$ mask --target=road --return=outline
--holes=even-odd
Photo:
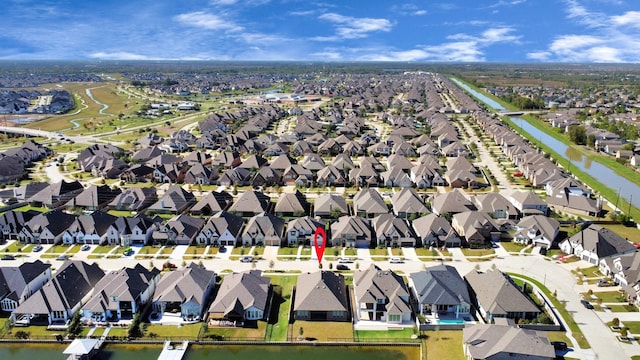
[[[640,346],[636,342],[632,345],[623,344],[615,340],[615,335],[606,326],[605,321],[609,321],[613,315],[586,309],[581,305],[579,293],[588,291],[588,285],[576,284],[576,278],[570,271],[580,266],[585,267],[590,266],[580,261],[568,264],[552,261],[540,255],[524,256],[510,255],[500,248],[499,256],[493,260],[484,262],[471,262],[461,257],[454,257],[455,261],[445,262],[457,269],[462,276],[478,267],[483,271],[490,269],[494,266],[502,271],[522,274],[535,279],[544,284],[551,292],[556,291],[558,300],[566,302],[566,308],[572,315],[582,331],[587,337],[592,349],[580,349],[573,343],[575,350],[566,355],[572,358],[590,359],[624,359],[640,353]],[[254,268],[266,271],[275,270],[295,270],[303,272],[317,271],[319,267],[317,260],[289,261],[277,260],[277,249],[265,249],[263,258],[252,264],[229,259],[230,248],[227,253],[218,255],[213,259],[193,260],[200,262],[208,269],[220,272],[226,269],[237,271],[249,270]],[[166,261],[170,261],[179,266],[183,263],[182,257],[187,246],[178,246],[169,259],[137,260],[132,256],[115,259],[87,259],[91,251],[80,252],[73,255],[73,259],[97,262],[104,270],[115,270],[141,263],[146,266],[151,263],[158,268]],[[387,261],[372,261],[370,256],[360,255],[355,263],[349,265],[353,271],[358,266],[362,270],[374,264],[384,269],[390,269],[408,274],[421,271],[426,267],[440,265],[440,261],[423,262],[417,258],[414,251],[404,252],[406,259],[405,263],[393,264]],[[9,264],[35,260],[51,246],[46,244],[42,253],[32,253],[25,257],[5,262]],[[57,260],[51,260],[54,268],[61,264]],[[328,260],[323,260],[324,268],[328,268]],[[640,314],[631,314],[635,318],[640,318]],[[273,269],[269,266],[273,261]]]

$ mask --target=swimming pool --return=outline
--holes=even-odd
[[[462,319],[438,319],[438,323],[441,324],[464,324],[466,320]]]

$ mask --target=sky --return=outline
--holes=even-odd
[[[295,0],[1,0],[0,7],[3,15],[0,24],[0,59],[23,60],[256,60],[331,61],[466,62],[562,62],[599,63],[640,62],[640,3],[636,0],[502,0],[414,1],[352,0],[330,1]]]

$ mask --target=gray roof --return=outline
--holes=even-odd
[[[345,198],[341,196],[333,194],[322,194],[315,199],[314,207],[314,211],[316,215],[325,213],[329,214],[332,209],[336,208],[340,209],[342,214],[348,214],[348,207]]]
[[[463,341],[471,359],[504,359],[519,358],[554,359],[556,356],[554,348],[549,342],[547,337],[539,336],[536,331],[507,326],[483,324],[477,324],[463,328]]]
[[[50,280],[39,290],[21,304],[14,312],[17,314],[48,314],[54,311],[68,311],[80,303],[83,298],[89,293],[104,275],[104,271],[95,263],[90,265],[80,261],[67,260],[57,271],[55,277]]]
[[[507,275],[498,270],[492,270],[482,273],[473,270],[464,277],[475,294],[478,302],[484,309],[492,314],[505,316],[509,313],[536,312],[540,311],[534,303],[517,288]]]
[[[428,268],[424,271],[410,274],[416,296],[419,304],[455,305],[463,303],[471,304],[470,298],[466,284],[458,272],[454,267],[446,265],[440,265]]]
[[[51,268],[51,264],[46,264],[39,260],[36,260],[31,263],[24,263],[16,267],[0,267],[0,300],[8,297],[9,298],[17,301],[29,283],[42,274]],[[30,289],[33,291],[38,289]]]
[[[378,191],[374,189],[369,188],[365,189],[362,189],[356,193],[353,200],[354,206],[356,212],[364,211],[368,214],[379,214],[388,213],[389,210],[384,200]]]
[[[261,192],[255,191],[246,191],[240,195],[238,199],[232,204],[228,211],[233,212],[242,212],[261,213],[267,210],[269,206],[270,202],[270,197]]]
[[[390,270],[383,271],[372,263],[369,268],[363,271],[359,270],[354,273],[354,284],[356,301],[360,303],[376,303],[380,299],[386,299],[386,310],[389,311],[397,310],[401,313],[411,312],[411,308],[408,302],[409,294],[407,287],[402,277]]]
[[[267,313],[267,304],[270,285],[270,279],[266,277],[262,276],[262,272],[258,270],[250,270],[252,271],[237,273],[232,273],[225,276],[219,289],[215,299],[209,308],[209,313],[221,313],[227,316],[238,309],[245,310],[254,307]],[[243,316],[244,314],[234,314],[237,316]]]
[[[166,273],[161,279],[157,285],[156,290],[154,294],[153,301],[170,302],[175,302],[184,303],[190,300],[202,305],[203,297],[207,287],[215,281],[215,273],[200,267],[196,263],[192,263],[185,268],[180,269]]]
[[[155,267],[149,270],[137,263],[134,268],[125,268],[107,273],[95,286],[92,296],[83,307],[83,309],[95,312],[103,312],[107,310],[117,310],[117,301],[123,301],[134,302],[141,304],[140,296],[151,286],[155,278],[160,274],[160,270]]]
[[[395,213],[403,212],[411,214],[418,214],[427,213],[428,209],[419,194],[412,188],[403,188],[398,192],[396,192],[393,196],[391,200],[392,205]]]
[[[294,311],[348,311],[347,294],[347,290],[343,276],[329,271],[318,271],[311,273],[304,273],[299,275],[297,282],[294,307]]]
[[[600,259],[608,256],[630,252],[634,252],[635,248],[631,243],[607,228],[604,228],[598,225],[590,225],[590,226],[572,236],[568,241],[574,244],[580,244],[584,249],[597,254]]]

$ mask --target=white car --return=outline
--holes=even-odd
[[[240,258],[240,261],[245,263],[249,263],[253,262],[253,257],[251,256],[244,256]]]
[[[340,263],[352,263],[353,261],[349,258],[345,257],[341,257],[338,261]]]
[[[390,263],[403,263],[403,260],[399,257],[391,257],[390,259]]]

